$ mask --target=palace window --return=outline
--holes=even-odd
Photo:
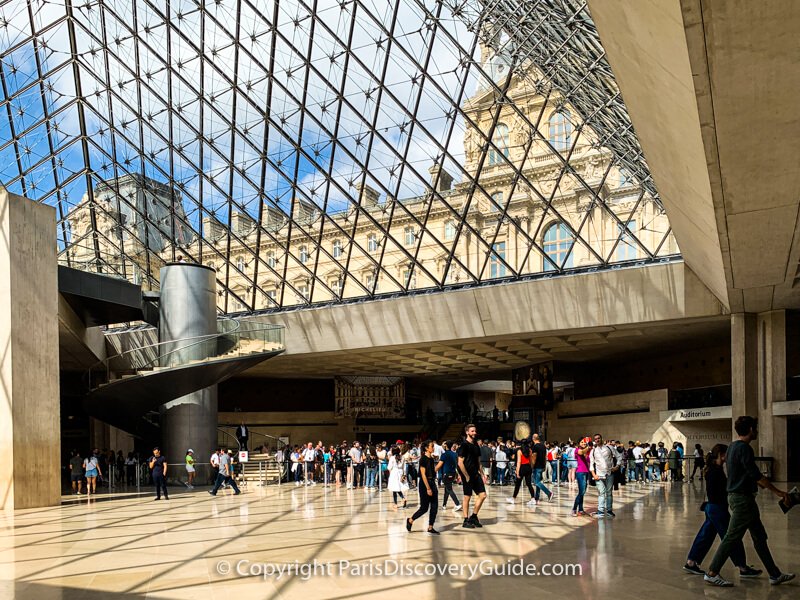
[[[572,126],[570,120],[570,115],[568,111],[555,112],[550,118],[549,123],[549,141],[553,148],[559,151],[564,151],[570,147]]]
[[[495,165],[500,164],[501,161],[500,156],[509,157],[509,129],[507,125],[503,123],[498,123],[495,129],[492,139],[494,147],[490,147],[488,157],[489,161],[489,165]]]
[[[550,262],[545,261],[543,271],[553,271],[562,268],[571,268],[573,265],[573,256],[571,251],[574,244],[575,238],[564,223],[559,222],[552,225],[548,228],[545,234],[543,247],[546,254],[556,265],[555,268]]]

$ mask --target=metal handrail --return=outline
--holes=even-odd
[[[253,435],[258,435],[268,439],[273,440],[284,447],[290,446],[281,440],[281,439],[271,435],[248,429],[249,434]],[[232,426],[228,425],[226,426],[218,427],[218,430],[222,431],[229,435],[233,435],[223,429],[227,428],[231,428],[235,430],[236,426]],[[279,450],[281,446],[277,446]],[[237,440],[238,443],[238,437]]]
[[[216,333],[206,334],[184,338],[177,340],[171,340],[143,346],[125,351],[106,358],[96,363],[93,367],[123,356],[130,353],[137,352],[167,344],[192,340],[197,340],[201,341],[235,332],[241,327],[240,321],[236,319],[225,318],[216,320],[218,325],[223,322],[230,321],[236,324],[236,327],[226,332],[217,331]]]
[[[251,333],[260,331],[277,330],[282,329],[279,325],[256,323],[257,327],[249,327],[246,331],[242,330],[242,323],[238,319],[225,319],[217,320],[218,325],[229,321],[236,325],[225,331],[180,339],[161,342],[131,349],[114,355],[96,363],[88,372],[88,385],[91,390],[91,374],[99,365],[103,365],[108,375],[112,361],[133,353],[144,353],[168,344],[184,344],[165,353],[161,353],[140,365],[132,367],[134,371],[139,371],[175,353],[185,351],[200,344],[234,334],[241,329],[243,333]],[[213,359],[212,355],[202,360]]]
[[[232,434],[221,427],[217,427],[217,430],[222,433],[230,437],[233,437],[237,444],[238,450],[241,451],[241,445],[237,438]]]

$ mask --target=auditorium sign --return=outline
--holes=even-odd
[[[673,411],[661,411],[660,416],[661,420],[674,422],[679,421],[698,421],[711,420],[732,419],[732,406],[719,406],[717,407],[710,407],[690,409],[685,409]]]

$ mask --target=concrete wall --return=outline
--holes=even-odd
[[[671,422],[662,419],[661,412],[668,410],[668,389],[649,391],[579,400],[557,404],[555,415],[549,416],[547,435],[549,440],[565,441],[569,438],[573,440],[599,433],[607,439],[618,439],[624,442],[635,441],[657,443],[662,441],[669,447],[676,441],[682,442],[687,450],[699,442],[706,450],[717,443],[729,444],[731,440],[730,419],[680,422]],[[645,411],[627,413],[634,410]],[[619,413],[615,414],[600,414],[596,413]]]
[[[218,421],[220,427],[236,427],[243,421],[249,427],[251,434],[248,445],[252,447],[263,444],[273,445],[275,444],[254,433],[261,433],[276,437],[288,437],[290,444],[295,445],[322,440],[324,444],[339,443],[343,440],[353,441],[354,437],[354,420],[349,418],[337,419],[332,411],[289,411],[285,412],[219,412]],[[229,446],[236,446],[234,438],[219,435],[219,442]]]
[[[722,315],[726,312],[713,295],[682,262],[638,268],[622,269],[416,296],[282,313],[253,319],[283,325],[290,334],[285,355],[287,360],[294,355],[434,342],[445,340],[479,340],[492,337],[565,331],[594,327],[647,323]],[[270,362],[276,366],[283,358],[279,357]]]
[[[5,464],[0,473],[0,509],[7,510],[57,505],[60,500],[61,476],[58,329],[58,303],[56,245],[56,222],[54,209],[10,194],[0,184],[0,454]]]

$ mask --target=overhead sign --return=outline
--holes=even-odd
[[[661,420],[675,422],[714,420],[723,419],[732,419],[732,406],[719,406],[717,407],[711,407],[691,409],[684,409],[673,411],[661,411],[660,416]]]
[[[772,406],[773,416],[789,416],[800,415],[800,400],[796,400],[792,401],[784,401],[774,402]]]

